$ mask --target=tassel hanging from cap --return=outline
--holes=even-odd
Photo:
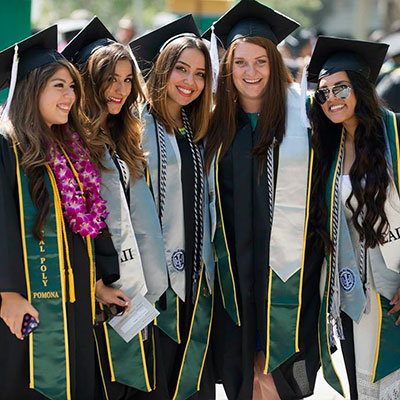
[[[11,77],[9,91],[5,107],[2,112],[0,121],[3,122],[7,120],[11,104],[13,97],[17,79],[18,71],[19,56],[18,55],[18,45],[14,45],[14,51],[13,62],[11,72]]]
[[[217,90],[218,83],[219,67],[219,59],[218,54],[217,37],[214,31],[215,30],[214,25],[212,25],[211,30],[210,51],[211,62],[212,72],[212,93],[215,94]]]
[[[307,77],[307,72],[308,64],[306,64],[303,69],[301,83],[301,120],[303,125],[307,128],[311,128],[311,126],[307,115],[306,104],[307,90],[308,86]]]

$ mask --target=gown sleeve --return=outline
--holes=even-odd
[[[108,285],[114,282],[120,278],[118,255],[114,247],[111,237],[110,233],[106,227],[101,234],[94,239],[95,252],[96,274],[96,280],[103,279],[104,284]]]
[[[19,214],[18,193],[15,170],[15,161],[12,147],[6,138],[0,132],[0,292],[17,292],[26,295],[26,286],[24,269]]]

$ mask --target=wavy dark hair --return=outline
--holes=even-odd
[[[372,248],[384,241],[384,236],[388,228],[388,221],[384,209],[390,178],[385,154],[386,148],[383,125],[380,109],[380,103],[374,87],[365,77],[358,73],[350,71],[346,71],[353,88],[356,99],[355,115],[358,122],[354,137],[355,145],[355,159],[349,173],[352,186],[352,191],[346,203],[352,212],[352,221],[362,241],[365,237],[366,248]],[[312,233],[320,236],[329,250],[333,247],[327,232],[328,207],[326,203],[326,186],[333,161],[340,143],[342,124],[334,124],[325,115],[320,105],[315,100],[310,109],[310,119],[313,127],[312,146],[314,150],[314,168],[311,194],[310,225]],[[365,205],[366,210],[362,226],[359,221],[359,216]],[[354,196],[358,204],[355,209],[351,206],[351,201]]]
[[[215,102],[215,108],[210,123],[205,153],[205,161],[206,171],[209,172],[213,158],[222,143],[221,158],[226,154],[234,139],[236,132],[238,106],[238,92],[233,82],[232,71],[235,50],[240,42],[251,43],[263,47],[266,51],[270,68],[270,74],[261,109],[258,125],[260,134],[258,142],[253,151],[253,156],[257,156],[260,174],[269,147],[275,136],[278,144],[283,140],[286,124],[286,94],[289,84],[293,81],[289,71],[285,65],[281,55],[272,41],[261,37],[247,37],[233,41],[225,54],[220,67],[217,92]]]
[[[144,95],[141,88],[136,68],[127,47],[119,43],[114,43],[107,46],[103,46],[95,50],[86,63],[79,67],[83,78],[86,97],[86,112],[91,121],[91,128],[90,141],[94,158],[99,161],[103,158],[105,151],[105,145],[118,154],[127,164],[131,174],[132,181],[144,175],[145,159],[141,143],[141,131],[142,127],[139,118],[138,103],[144,100]],[[105,91],[111,86],[114,72],[119,60],[128,60],[132,67],[132,88],[119,114],[113,115],[108,113]],[[104,132],[100,127],[105,119],[110,135]]]
[[[43,233],[44,224],[49,211],[50,197],[45,182],[45,166],[48,161],[48,150],[50,145],[56,142],[63,145],[72,132],[77,132],[87,147],[87,132],[88,121],[83,111],[83,103],[82,99],[83,93],[82,83],[79,73],[73,65],[65,60],[58,60],[45,66],[33,70],[27,76],[17,83],[10,108],[9,117],[10,121],[5,128],[5,134],[17,144],[20,155],[20,163],[28,179],[28,187],[34,205],[38,211],[33,228],[33,235],[38,240],[44,240]],[[68,117],[68,124],[53,125],[50,129],[46,124],[39,110],[39,97],[49,80],[59,69],[64,67],[70,73],[75,85],[75,100]]]

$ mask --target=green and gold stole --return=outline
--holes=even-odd
[[[140,331],[128,344],[114,329],[110,329],[105,321],[103,325],[108,360],[103,360],[109,363],[111,382],[117,382],[147,392],[152,391],[155,387],[155,369],[156,365],[154,335],[151,325],[149,328],[149,340],[151,340],[149,351],[145,351],[143,334]],[[107,385],[103,382],[105,391],[107,392]],[[100,350],[97,348],[98,357],[100,358]],[[99,346],[96,335],[96,346]]]
[[[144,294],[143,285],[153,289],[151,296],[158,298],[163,290],[159,282],[148,282],[152,279],[161,281],[164,275],[159,273],[160,268],[164,266],[164,252],[162,240],[157,238],[160,233],[155,229],[158,225],[158,219],[153,203],[153,199],[145,181],[141,179],[137,179],[134,184],[128,183],[130,203],[129,207],[126,201],[118,170],[108,151],[101,162],[107,170],[101,173],[102,184],[101,189],[101,195],[107,202],[107,208],[110,213],[106,221],[111,232],[115,249],[119,254],[120,260],[124,258],[122,249],[123,243],[129,243],[133,259],[130,264],[120,262],[120,278],[115,284],[120,287],[129,295],[139,292]],[[146,347],[142,331],[127,343],[105,322],[102,326],[104,333],[104,343],[106,352],[98,351],[98,355],[101,361],[100,365],[109,365],[110,376],[106,377],[112,382],[118,382],[145,392],[150,392],[155,386],[155,365],[156,361],[153,325],[148,325],[148,342]],[[149,276],[145,285],[142,273],[146,274],[145,267]],[[107,391],[107,385],[104,381],[105,391]],[[96,345],[99,346],[98,341],[96,336]],[[129,226],[133,227],[129,231]]]
[[[16,145],[13,144],[16,163],[16,170],[20,212],[21,236],[28,301],[38,310],[40,317],[40,327],[29,335],[29,362],[30,388],[34,389],[51,399],[56,400],[71,399],[70,356],[69,352],[68,327],[66,305],[67,301],[75,302],[74,282],[73,273],[69,259],[69,251],[60,197],[55,177],[50,167],[47,164],[45,180],[50,196],[50,206],[44,229],[45,240],[39,241],[34,238],[32,233],[37,211],[32,201],[28,187],[28,180],[20,164]],[[90,264],[90,285],[93,317],[94,319],[94,295],[95,275],[92,251],[92,244],[90,238],[85,237]]]
[[[395,326],[395,322],[399,315],[399,313],[389,316],[386,314],[392,307],[389,300],[377,293],[377,299],[379,310],[379,328],[377,347],[372,382],[376,382],[396,370],[400,368],[400,347],[398,341],[400,331],[400,327]],[[329,305],[332,289],[331,285],[333,258],[332,253],[326,255],[327,265],[327,271],[319,319],[319,343],[321,363],[325,379],[333,388],[344,396],[343,387],[332,360],[331,353],[331,340],[329,332]],[[390,111],[382,109],[382,120],[385,125],[393,171],[393,177],[397,193],[400,193],[400,162],[399,139],[397,125],[396,115]],[[329,212],[328,223],[328,231],[332,240],[335,228],[334,207],[334,202],[338,195],[338,171],[340,163],[340,156],[342,152],[344,143],[343,137],[344,133],[342,131],[342,139],[333,162],[326,189],[326,200]]]
[[[308,132],[308,147],[305,151],[308,155],[308,170],[299,172],[307,174],[305,181],[307,186],[304,191],[305,195],[305,210],[300,211],[305,213],[304,228],[302,240],[302,250],[298,262],[298,268],[284,280],[276,273],[273,266],[265,266],[269,271],[269,276],[267,292],[266,361],[264,371],[265,375],[274,370],[295,353],[300,351],[299,341],[300,316],[302,304],[302,294],[307,232],[308,224],[313,154],[310,144],[310,132]],[[237,326],[241,325],[237,296],[237,285],[233,275],[230,252],[227,240],[222,207],[219,179],[219,165],[221,146],[217,153],[215,164],[216,210],[216,226],[214,238],[214,243],[217,260],[217,272],[223,305],[228,314]],[[295,107],[297,96],[290,87],[288,98],[288,107],[292,107],[291,112],[299,112]],[[287,140],[293,140],[295,129],[290,135],[286,135]],[[293,122],[293,116],[298,114],[293,114],[291,122]]]
[[[206,227],[204,227],[204,236],[202,264],[188,337],[185,343],[185,347],[173,400],[185,400],[199,390],[210,339],[214,300],[213,293],[210,294],[206,271],[210,266],[210,262],[204,255],[205,240],[207,240]],[[170,157],[174,158],[173,148],[170,144],[171,141],[176,141],[175,137],[168,137],[166,145],[161,145],[157,135],[166,135],[164,127],[156,121],[150,113],[145,112],[144,117],[146,121],[146,129],[143,136],[143,148],[149,154],[149,166],[146,172],[146,180],[155,198],[159,197],[160,187],[158,179],[160,161],[159,156],[162,147],[166,151],[169,163]],[[171,283],[171,274],[170,277],[170,285],[165,293],[167,307],[165,309],[156,304],[160,313],[154,324],[177,343],[182,344],[180,329],[180,305],[182,301],[177,294],[178,290]],[[167,238],[177,236],[176,229],[181,227],[171,226],[168,231],[164,230],[164,234]],[[165,207],[165,213],[172,213],[180,202],[176,201]],[[204,200],[204,222],[208,217],[208,199],[207,196]],[[181,196],[181,190],[175,191],[172,187],[168,187],[169,191],[177,197]],[[209,194],[205,187],[204,196]],[[184,301],[193,301],[188,298]],[[174,185],[170,181],[169,186]]]
[[[308,220],[311,177],[313,155],[310,147],[309,173],[307,193],[307,203],[303,252],[302,259],[298,261],[301,266],[300,270],[295,273],[285,282],[269,267],[269,273],[267,308],[267,328],[266,361],[264,373],[271,372],[294,354],[299,351],[299,332],[304,268]],[[216,193],[217,197],[216,205],[217,219],[214,242],[217,259],[217,273],[223,305],[228,314],[237,325],[241,325],[237,296],[237,290],[232,268],[230,252],[226,236],[219,183],[219,174],[218,167],[221,147],[217,154],[215,165]],[[282,304],[287,304],[287,307],[282,307]]]

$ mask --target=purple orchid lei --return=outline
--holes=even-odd
[[[106,207],[106,201],[101,198],[100,193],[100,187],[101,181],[99,172],[90,161],[89,151],[84,145],[78,134],[75,131],[66,142],[66,147],[68,150],[68,156],[76,171],[83,188],[82,192],[66,157],[58,145],[54,144],[50,149],[49,156],[49,164],[55,175],[60,194],[64,217],[66,218],[72,231],[79,234],[83,237],[89,236],[91,238],[96,238],[106,226],[104,221],[108,215]]]

